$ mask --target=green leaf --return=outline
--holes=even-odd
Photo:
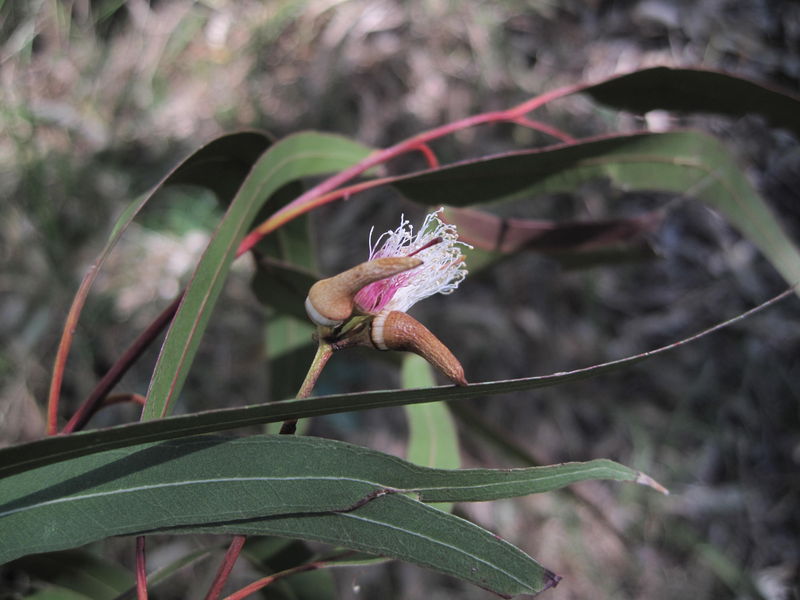
[[[337,136],[311,132],[291,135],[275,144],[261,156],[244,181],[213,236],[192,276],[182,301],[168,332],[157,362],[147,395],[148,399],[142,414],[142,421],[165,417],[172,412],[175,398],[179,395],[207,324],[239,245],[263,203],[282,186],[303,177],[344,169],[366,156],[369,150],[358,144]]]
[[[459,578],[506,597],[522,594],[535,594],[555,585],[561,579],[510,544],[474,524],[401,495],[388,495],[377,498],[352,512],[256,519],[236,524],[225,524],[173,529],[173,533],[237,533],[251,535],[280,535],[346,546],[360,551],[398,559]]]
[[[791,286],[800,281],[800,255],[766,204],[753,189],[725,147],[716,139],[698,132],[682,131],[661,134],[645,133],[607,137],[539,150],[512,153],[455,165],[398,179],[394,184],[408,198],[427,204],[438,204],[446,197],[450,204],[460,206],[574,190],[577,185],[590,179],[606,177],[624,189],[666,190],[694,197],[717,209],[760,249]]]
[[[223,206],[229,205],[239,188],[253,166],[262,154],[268,149],[272,141],[267,133],[255,131],[243,131],[217,138],[195,152],[189,160],[185,161],[175,168],[168,179],[163,185],[188,185],[204,187],[212,191]]]
[[[224,202],[226,190],[238,186],[241,179],[258,156],[269,144],[269,138],[264,134],[253,132],[244,132],[223,136],[202,147],[184,160],[148,193],[135,200],[128,205],[116,222],[104,247],[84,277],[72,303],[57,355],[53,382],[58,384],[51,388],[57,398],[60,391],[59,373],[67,359],[75,326],[82,311],[91,288],[102,267],[128,227],[143,208],[164,186],[176,183],[203,185],[210,182],[193,179],[194,173],[214,174],[212,188]]]
[[[65,436],[53,436],[33,442],[0,449],[0,478],[73,458],[117,448],[122,448],[140,443],[171,439],[253,425],[374,408],[448,400],[454,400],[547,387],[570,381],[576,381],[618,369],[661,354],[739,321],[785,298],[795,290],[790,289],[742,314],[685,339],[639,354],[597,365],[555,374],[510,380],[471,384],[467,386],[447,386],[425,389],[381,391],[323,396],[299,400],[290,400],[239,408],[214,410],[150,422],[129,424],[105,429],[82,432]]]
[[[326,439],[283,436],[254,436],[247,438],[194,438],[98,453],[8,477],[0,490],[0,529],[3,533],[0,563],[23,555],[73,547],[114,535],[129,535],[168,531],[235,531],[241,533],[269,533],[324,541],[366,552],[408,560],[486,585],[499,593],[535,592],[547,581],[546,572],[522,553],[475,526],[402,495],[410,493],[427,502],[486,500],[547,491],[586,479],[645,481],[639,472],[606,460],[524,469],[498,470],[479,469],[458,471],[426,468],[365,448]],[[476,564],[480,575],[469,574]],[[515,560],[519,567],[508,572]]]
[[[406,457],[410,462],[423,466],[445,469],[456,469],[460,467],[459,445],[454,420],[446,403],[440,402],[405,406],[405,410],[409,426],[409,440]],[[431,366],[422,358],[414,354],[408,353],[404,356],[402,370],[402,382],[404,388],[429,388],[436,384]],[[441,504],[436,507],[450,513],[452,504]]]
[[[800,98],[785,91],[778,90],[741,77],[710,70],[662,67],[656,67],[612,78],[606,81],[578,90],[592,96],[596,101],[618,108],[640,113],[658,109],[692,112],[705,112],[737,116],[753,113],[762,115],[775,126],[786,128],[800,137]]]

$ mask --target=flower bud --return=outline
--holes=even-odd
[[[310,319],[319,326],[336,327],[352,316],[355,307],[353,298],[361,289],[370,284],[414,268],[422,264],[422,260],[414,257],[387,257],[364,262],[333,277],[318,281],[310,289],[305,304],[306,311]]]
[[[396,311],[383,311],[374,318],[371,325],[370,338],[373,345],[380,350],[394,350],[409,351],[421,356],[456,384],[460,386],[467,385],[463,368],[458,360],[446,346],[429,330],[415,319],[404,312]]]

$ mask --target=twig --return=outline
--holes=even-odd
[[[277,580],[298,573],[324,568],[330,566],[336,561],[353,554],[353,551],[347,551],[331,557],[296,566],[265,577],[254,582],[232,594],[224,598],[224,600],[241,600],[273,583]]]
[[[145,542],[145,536],[138,536],[136,539],[136,571],[137,593],[137,600],[148,600],[146,565]]]
[[[443,125],[415,135],[388,148],[377,151],[355,165],[328,178],[316,185],[276,212],[247,235],[240,245],[239,251],[243,252],[253,247],[261,238],[284,224],[317,206],[314,200],[332,191],[375,166],[385,163],[405,153],[419,150],[431,141],[480,124],[506,122],[523,122],[528,126],[536,122],[524,120],[526,114],[551,101],[578,91],[582,86],[574,85],[560,88],[533,98],[510,109],[478,114]]]
[[[101,402],[142,354],[173,318],[183,297],[183,291],[172,302],[136,339],[97,384],[89,396],[63,429],[61,433],[71,433],[82,428],[96,411]]]
[[[221,564],[213,583],[206,596],[205,600],[216,600],[220,595],[234,565],[240,554],[246,540],[246,536],[242,535],[235,535],[232,541]]]

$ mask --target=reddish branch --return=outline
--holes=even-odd
[[[241,552],[246,540],[246,536],[238,535],[233,538],[210,589],[206,596],[205,600],[217,600],[228,578],[233,567]]]
[[[536,97],[508,110],[490,112],[471,116],[418,134],[388,148],[375,152],[357,164],[321,182],[275,213],[244,238],[237,251],[237,257],[249,250],[262,238],[287,222],[321,205],[388,182],[388,178],[373,180],[341,188],[345,184],[373,167],[387,162],[405,153],[416,151],[423,153],[430,167],[438,166],[438,160],[428,145],[429,142],[461,130],[488,123],[512,122],[541,131],[565,141],[572,141],[571,137],[550,126],[527,118],[528,113],[549,102],[580,90],[582,86],[576,85],[557,89]],[[99,404],[149,345],[172,319],[180,303],[181,295],[142,333],[99,382],[89,397],[70,420],[62,432],[67,433],[80,429],[97,409]],[[56,434],[60,391],[68,354],[83,304],[77,300],[85,295],[93,282],[96,266],[94,266],[81,285],[66,320],[54,367],[48,400],[47,434]]]
[[[103,400],[129,369],[140,357],[153,341],[171,321],[184,295],[180,294],[137,338],[102,378],[85,401],[63,429],[62,433],[68,434],[81,429],[98,409]]]
[[[353,554],[351,550],[332,557],[327,558],[297,566],[268,576],[258,580],[230,595],[224,598],[224,600],[241,600],[262,589],[282,578],[295,574],[314,570],[331,566],[336,561]]]
[[[145,536],[138,536],[136,539],[136,574],[137,600],[148,600],[146,568],[145,541]]]

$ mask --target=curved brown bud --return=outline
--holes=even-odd
[[[390,257],[376,259],[362,263],[333,277],[318,281],[310,289],[305,304],[306,311],[310,319],[319,325],[334,327],[340,324],[351,316],[354,310],[354,297],[358,291],[369,284],[414,268],[422,264],[420,259],[412,257]]]
[[[423,357],[456,384],[462,386],[467,385],[463,368],[458,360],[452,353],[433,333],[415,319],[407,314],[399,311],[385,311],[380,313],[373,319],[370,333],[371,341],[376,348],[383,350],[397,350],[410,351]]]

